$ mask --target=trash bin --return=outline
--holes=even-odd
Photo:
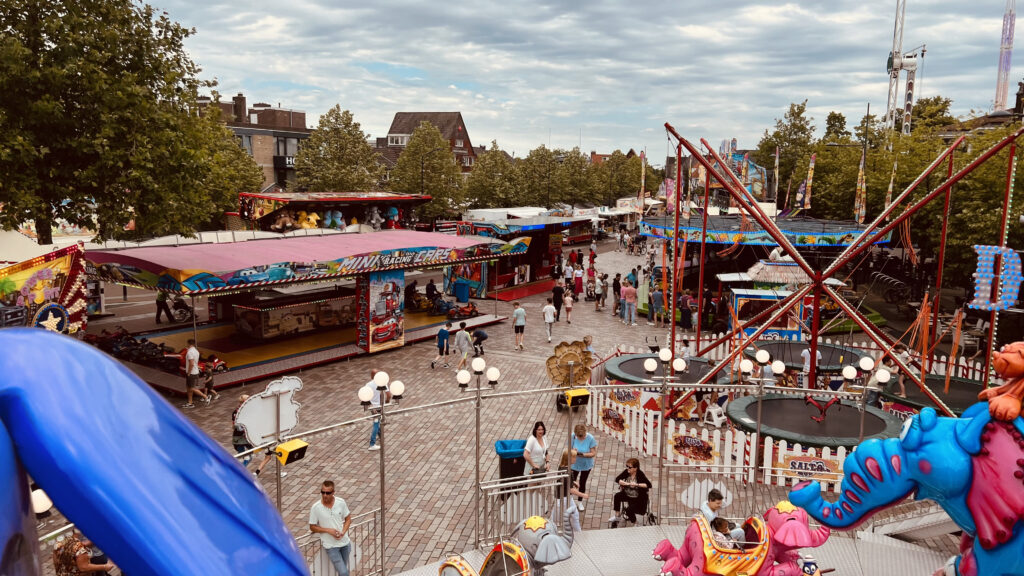
[[[455,281],[454,292],[456,301],[464,303],[469,301],[470,293],[470,287],[468,282],[462,281]]]
[[[523,454],[526,444],[526,440],[499,440],[495,442],[495,450],[499,457],[499,477],[502,479],[518,477],[524,475],[526,462]]]

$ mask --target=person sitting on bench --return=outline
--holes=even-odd
[[[622,513],[625,519],[632,523],[636,523],[637,515],[643,515],[647,513],[649,498],[649,491],[653,485],[640,468],[639,459],[629,458],[626,464],[626,469],[613,480],[621,489],[613,496],[613,509],[615,513],[609,520],[614,528],[619,519],[619,512],[624,501],[627,505]]]

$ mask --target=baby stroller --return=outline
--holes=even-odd
[[[596,288],[596,284],[594,281],[588,280],[585,286],[585,301],[590,302],[597,300]]]

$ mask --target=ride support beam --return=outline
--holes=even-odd
[[[679,231],[679,217],[681,201],[681,162],[682,146],[676,145],[676,166],[677,170],[676,179],[676,190],[672,258],[672,279],[670,313],[670,340],[668,347],[673,353],[674,357],[676,353],[676,316],[678,287],[680,279],[679,272],[679,243],[678,239]],[[648,321],[654,315],[652,310],[648,315]]]
[[[1013,181],[1015,175],[1016,143],[1012,142],[1010,149],[1007,171],[1006,185],[1004,189],[1004,197],[1003,210],[1000,231],[1000,246],[1005,247],[1007,242],[1008,222],[1010,207],[1012,200]],[[988,331],[988,345],[989,349],[986,355],[984,371],[986,379],[986,388],[989,381],[992,357],[991,351],[995,344],[996,324],[998,320],[998,312],[994,309],[990,314],[990,319]]]
[[[879,333],[874,325],[830,287],[823,286],[825,291],[869,337],[882,349],[890,349],[892,343]],[[918,386],[927,397],[933,401],[946,416],[955,417],[955,415],[941,399],[924,384],[924,380],[912,372],[911,367],[905,364],[895,356],[889,355],[892,362],[900,369],[902,374]],[[922,373],[924,372],[923,367],[924,358],[922,361]],[[898,373],[895,377],[899,377]]]
[[[753,317],[741,323],[726,334],[718,339],[710,343],[706,347],[696,350],[695,356],[702,356],[714,349],[730,340],[739,333],[752,325],[756,325],[767,317],[780,306],[783,300],[777,300],[777,301],[757,314]],[[698,348],[700,344],[698,341]]]
[[[837,257],[833,265],[826,269],[824,275],[825,279],[833,276],[834,272],[854,259],[864,250],[870,247],[873,243],[863,244],[864,239],[870,234],[896,210],[897,206],[915,190],[946,158],[950,156],[965,138],[965,136],[960,136],[942,153],[906,188],[887,206],[883,210]]]
[[[812,316],[812,324],[809,347],[810,351],[809,354],[810,365],[809,367],[807,389],[817,389],[817,367],[818,335],[820,331],[821,314],[820,310],[821,302],[821,294],[822,282],[819,274],[812,278],[812,286],[814,287]]]
[[[939,323],[938,319],[940,306],[940,302],[946,245],[947,244],[948,226],[952,190],[952,186],[946,190],[941,235],[937,265],[936,285],[932,321],[932,326],[938,327]],[[950,152],[948,159],[947,174],[946,178],[949,179],[953,173],[954,153]],[[928,348],[931,349],[935,340],[939,335],[939,330],[935,329],[933,333],[934,338],[928,344]],[[930,370],[930,359],[928,366]]]
[[[710,183],[711,179],[710,172],[705,170],[703,211],[702,224],[700,260],[699,279],[697,302],[698,313],[697,314],[696,333],[697,347],[700,347],[702,322],[704,306],[704,296],[705,290],[704,285],[705,273],[706,237],[710,191]]]

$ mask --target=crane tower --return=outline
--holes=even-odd
[[[1009,75],[1011,63],[1015,22],[1015,0],[1007,0],[1003,21],[996,93],[994,103],[994,110],[998,111],[1005,109],[1009,86]]]
[[[897,112],[899,83],[901,72],[906,71],[905,99],[902,115],[902,134],[910,134],[912,112],[914,100],[915,77],[918,66],[918,57],[923,58],[926,50],[924,46],[915,49],[904,54],[902,47],[906,0],[897,0],[897,4],[892,48],[890,52],[887,64],[887,70],[890,76],[885,127],[890,130],[894,128]]]

